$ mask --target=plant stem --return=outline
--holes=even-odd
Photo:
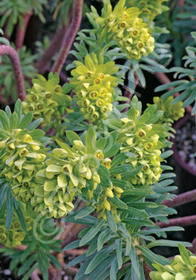
[[[16,41],[15,43],[16,49],[21,49],[22,45],[23,45],[24,39],[26,33],[27,27],[32,13],[32,9],[30,12],[24,15],[23,23],[23,27],[21,29],[20,23],[18,23],[16,34]]]
[[[68,54],[76,35],[80,25],[82,17],[82,12],[83,0],[76,0],[74,1],[73,12],[72,21],[65,35],[60,52],[54,65],[52,69],[53,74],[54,73],[56,72],[59,74],[67,57]]]
[[[179,195],[172,200],[165,200],[161,203],[169,207],[173,207],[182,205],[196,200],[196,190],[192,190],[188,192],[186,192],[184,193]]]
[[[171,83],[170,79],[163,73],[160,72],[156,72],[155,75],[159,81],[163,84],[166,84]],[[192,110],[192,107],[189,105],[185,107],[185,109],[187,113],[191,114]],[[179,93],[175,93],[174,96],[175,97],[176,97],[180,95]],[[168,89],[170,90],[174,88],[172,87],[170,88]]]
[[[150,276],[149,275],[149,274],[152,270],[147,264],[144,260],[143,265],[143,266],[145,277],[146,280],[151,280]]]
[[[63,25],[62,27],[58,27],[57,31],[56,32],[54,37],[49,46],[45,51],[38,61],[35,66],[40,74],[43,74],[45,71],[55,53],[59,50],[63,40],[63,37],[67,29],[67,25]]]
[[[17,52],[10,46],[5,45],[1,45],[0,48],[0,56],[5,55],[7,55],[10,59],[14,75],[15,79],[17,95],[23,102],[26,98],[26,96],[24,84],[24,80],[22,72],[19,58]]]
[[[195,225],[196,223],[196,215],[192,215],[194,216],[189,216],[177,218],[171,219],[168,220],[168,223],[161,222],[155,223],[161,228],[162,228],[170,226],[182,226],[182,227],[191,225]]]
[[[37,270],[36,270],[32,273],[31,278],[31,280],[40,280],[40,279],[37,273]]]

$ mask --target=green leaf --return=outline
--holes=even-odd
[[[91,154],[95,153],[96,149],[96,134],[95,130],[93,126],[89,127],[89,128],[86,134],[86,143],[87,153]]]
[[[120,148],[121,144],[120,143],[116,143],[113,145],[112,146],[107,152],[104,152],[104,156],[108,158],[109,158],[117,154]]]
[[[109,226],[113,232],[116,232],[117,230],[117,224],[116,223],[113,215],[112,212],[107,210],[106,213],[106,215]]]
[[[98,223],[91,227],[89,231],[84,236],[81,240],[79,246],[80,244],[80,247],[84,245],[93,239],[96,235],[101,229],[103,225],[105,222],[104,220],[100,220]]]
[[[23,213],[20,208],[15,207],[15,210],[17,214],[22,227],[25,233],[27,233],[26,224],[25,219]]]
[[[30,124],[27,126],[27,129],[31,131],[37,128],[40,124],[42,120],[41,118],[39,119],[38,119],[34,121]]]
[[[107,276],[108,275],[109,275],[109,270],[107,275],[107,269],[110,267],[113,260],[115,256],[114,254],[110,256],[105,259],[104,262],[103,262],[93,271],[88,278],[88,280],[93,280],[97,279],[97,275],[99,275],[99,280],[104,280],[108,278],[105,278],[105,272]]]
[[[66,133],[66,135],[68,139],[72,145],[74,144],[74,140],[78,140],[81,141],[80,136],[79,138],[78,134],[75,133],[75,132],[67,130]]]
[[[144,219],[140,219],[139,221],[139,219],[125,218],[126,219],[121,219],[125,222],[131,224],[137,226],[135,225],[140,226],[153,226],[154,224],[152,221]]]
[[[60,141],[56,139],[57,144],[62,148],[65,149],[72,158],[75,158],[75,155],[73,154],[71,149],[67,144]]]
[[[48,254],[47,253],[48,259],[52,260],[51,261],[55,266],[56,267],[60,269],[62,269],[62,267],[58,260],[57,261],[56,257],[52,256],[54,255]]]
[[[9,119],[10,119],[10,118],[12,114],[12,113],[9,106],[6,106],[5,109],[5,111]]]
[[[18,272],[18,276],[20,276],[24,274],[30,267],[35,261],[37,258],[37,254],[32,254],[34,255],[30,256],[30,258],[26,261],[25,262],[20,268]]]
[[[78,211],[79,212],[75,215],[74,219],[75,217],[75,220],[85,217],[92,213],[94,210],[94,208],[90,206],[86,206],[88,207],[85,207]]]
[[[35,263],[30,270],[26,273],[22,279],[23,280],[28,280],[31,275],[36,268],[38,267],[38,263]]]
[[[127,209],[128,207],[126,203],[125,203],[117,197],[112,197],[114,198],[108,198],[108,200],[112,201],[118,208],[123,209]]]
[[[46,133],[42,130],[40,129],[36,129],[31,132],[30,133],[31,137],[32,135],[33,140],[40,140],[45,134]]]
[[[22,103],[20,99],[18,99],[15,104],[14,111],[15,112],[17,113],[19,121],[20,121],[22,113]]]
[[[70,262],[66,265],[65,269],[69,267],[73,266],[82,262],[86,259],[86,254],[82,254],[84,255],[81,255],[75,258]]]
[[[64,246],[63,251],[69,250],[72,249],[78,248],[79,246],[80,241],[79,240],[75,240],[77,241],[74,241],[69,244],[65,247]]]
[[[179,241],[165,240],[159,239],[161,240],[157,240],[148,244],[147,247],[148,248],[152,248],[158,246],[163,246],[174,247],[178,247],[179,243]],[[191,243],[187,242],[181,242],[181,244],[187,247],[191,247]]]
[[[113,249],[112,247],[106,247],[106,248],[96,254],[95,256],[90,262],[86,270],[85,269],[85,274],[89,274],[95,269],[99,266],[100,263],[104,262],[104,260],[108,258],[108,256]]]
[[[2,123],[3,127],[5,130],[9,130],[9,119],[7,115],[4,111],[0,110],[0,122]]]
[[[163,266],[168,265],[170,264],[170,260],[169,260],[166,258],[161,256],[154,253],[150,250],[147,248],[142,246],[138,246],[138,248],[142,253],[145,259],[151,263],[152,261],[152,260],[159,263],[163,265]]]
[[[123,164],[125,165],[115,166],[117,167],[111,167],[110,172],[110,174],[114,175],[119,174],[120,174],[127,171],[131,169],[134,170],[131,165],[127,164]]]
[[[107,241],[109,238],[111,234],[111,231],[108,229],[106,229],[102,231],[99,235],[97,241],[97,251],[100,251],[103,247],[104,243],[107,242]]]
[[[139,172],[142,168],[144,166],[140,166],[140,167],[133,169],[127,172],[125,172],[121,174],[122,178],[123,179],[127,179],[134,176],[139,173]]]
[[[185,80],[178,80],[180,81],[176,81],[166,84],[156,87],[155,92],[157,92],[172,88],[173,87],[175,87],[184,83],[185,84],[189,81]]]
[[[9,188],[7,191],[6,209],[7,210],[6,217],[6,230],[8,231],[10,228],[13,216],[13,197],[11,193],[11,189]]]
[[[117,258],[114,258],[114,260],[112,262],[110,270],[110,279],[112,280],[116,280],[116,276],[118,271],[118,267]]]
[[[141,195],[145,197],[146,196],[154,193],[154,191],[149,187],[144,187],[140,188],[137,188],[128,190],[124,190],[124,192],[120,195],[124,197],[125,195],[125,197],[128,196],[141,196]]]
[[[118,269],[121,269],[123,263],[122,254],[122,239],[118,239],[116,240],[115,241],[116,255],[117,257]]]
[[[7,194],[8,186],[9,186],[8,183],[4,183],[0,188],[0,210],[1,210],[4,203],[5,198]]]
[[[192,264],[190,258],[191,253],[185,248],[185,246],[190,247],[191,245],[191,244],[187,246],[187,245],[184,244],[184,245],[181,243],[183,242],[179,243],[178,242],[178,246],[180,254],[184,262],[187,266],[192,266]]]
[[[169,151],[164,152],[161,154],[161,158],[165,159],[172,155],[173,153],[173,151],[171,150],[167,150]]]
[[[16,112],[15,112],[11,115],[10,120],[10,128],[11,130],[17,128],[19,123],[19,121],[18,116]]]
[[[101,183],[103,185],[107,187],[110,187],[111,186],[111,182],[109,176],[110,176],[109,173],[108,169],[104,166],[102,165],[100,165],[97,171],[100,177]]]
[[[32,112],[30,112],[26,114],[22,119],[19,125],[19,128],[22,129],[27,128],[27,126],[31,123],[33,116]]]
[[[133,278],[132,276],[132,279],[139,280],[140,280],[140,275],[139,264],[138,257],[137,255],[134,247],[132,243],[131,245],[131,249],[129,253],[129,254],[131,261],[131,269],[133,274],[133,269],[135,273],[137,277],[138,278]]]

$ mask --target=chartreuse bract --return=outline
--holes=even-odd
[[[113,10],[110,0],[104,2],[104,5],[101,16],[97,13],[96,9],[92,8],[92,13],[90,14],[97,24],[98,34],[98,40],[104,40],[105,42],[109,42],[113,39],[119,48],[120,47],[122,52],[127,54],[128,59],[132,59],[139,60],[142,56],[146,56],[154,50],[154,39],[151,35],[151,32],[147,23],[146,23],[139,17],[140,13],[139,9],[135,7],[127,8],[125,4],[125,0],[120,0],[117,4]]]
[[[169,0],[155,0],[157,1],[151,0],[127,0],[126,2],[128,7],[136,7],[140,10],[140,14],[139,16],[144,20],[148,22],[153,21],[155,17],[163,12],[168,10],[168,7],[164,5],[163,6],[163,2],[167,2]]]
[[[196,279],[196,256],[186,249],[183,245],[179,243],[178,248],[179,246],[180,255],[176,255],[170,262],[170,264],[164,266],[158,263],[153,263],[154,268],[157,270],[150,273],[150,278],[153,280],[159,280],[157,279],[164,280],[192,280]]]
[[[114,77],[118,70],[118,68],[113,61],[105,63],[94,53],[86,55],[84,59],[84,63],[75,60],[75,65],[76,67],[71,73],[73,77],[70,82],[73,87],[76,94],[76,99],[81,112],[87,120],[95,124],[107,118],[107,112],[111,112],[113,107],[112,103],[114,99],[115,91],[114,89],[117,85],[117,77]]]
[[[44,126],[48,126],[53,124],[53,128],[54,127],[60,124],[61,118],[64,114],[69,112],[68,108],[71,102],[71,97],[67,95],[64,91],[63,87],[60,86],[60,81],[59,77],[56,72],[55,74],[50,73],[48,76],[48,80],[41,75],[38,75],[37,79],[34,79],[32,88],[28,90],[27,100],[23,102],[23,109],[24,113],[32,112],[34,120],[42,118],[41,124]]]

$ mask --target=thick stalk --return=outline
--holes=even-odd
[[[72,21],[65,35],[60,52],[54,65],[52,69],[53,74],[54,73],[57,72],[59,75],[65,61],[70,50],[80,25],[82,17],[82,12],[83,0],[76,0],[74,1],[73,12]]]
[[[32,12],[32,9],[30,12],[24,15],[23,23],[23,27],[21,29],[20,23],[18,23],[16,34],[16,41],[15,43],[16,49],[21,49],[21,48],[23,45],[26,32],[27,28]]]
[[[40,74],[43,74],[46,70],[51,60],[55,53],[59,50],[63,40],[63,37],[67,29],[67,25],[63,25],[62,27],[58,27],[58,28],[49,46],[45,51],[38,61],[35,66]]]
[[[0,56],[5,55],[7,55],[10,59],[14,75],[16,86],[17,95],[22,101],[26,99],[26,96],[24,84],[24,80],[23,76],[19,59],[17,52],[10,46],[5,45],[1,45],[0,48]]]
[[[169,207],[173,207],[182,205],[196,200],[196,190],[191,190],[191,191],[183,193],[184,194],[180,194],[172,200],[165,200],[161,203]]]
[[[151,280],[150,276],[149,275],[152,270],[147,264],[144,260],[143,266],[145,277],[146,280]]]
[[[192,215],[194,216],[189,216],[177,218],[171,219],[168,220],[168,223],[161,222],[155,223],[161,228],[162,228],[170,226],[183,226],[181,227],[192,225],[196,225],[196,215]]]

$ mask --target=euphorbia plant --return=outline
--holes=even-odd
[[[182,102],[173,105],[174,100],[170,97],[164,101],[157,99],[144,110],[137,96],[129,94],[127,98],[118,86],[123,84],[127,75],[132,92],[139,82],[144,85],[143,69],[151,70],[155,67],[162,71],[166,71],[165,67],[152,58],[160,59],[154,37],[156,30],[153,18],[164,9],[161,1],[154,6],[154,1],[139,1],[135,7],[135,1],[120,0],[113,9],[109,0],[104,1],[101,16],[92,6],[92,12],[87,15],[93,28],[79,32],[73,53],[77,60],[67,67],[72,70],[67,82],[61,87],[59,75],[78,30],[82,14],[83,0],[75,0],[73,4],[73,16],[56,60],[47,78],[39,75],[32,82],[32,87],[25,93],[21,68],[16,51],[10,46],[0,46],[0,55],[6,54],[10,57],[16,81],[18,97],[22,100],[17,100],[13,111],[7,106],[0,113],[0,242],[6,246],[0,250],[12,258],[10,267],[15,269],[17,275],[27,279],[32,275],[42,274],[44,279],[57,279],[58,269],[63,269],[68,274],[74,270],[69,268],[79,263],[80,267],[74,279],[130,279],[134,280],[149,279],[187,279],[187,275],[196,276],[194,258],[183,247],[179,246],[182,257],[175,257],[171,265],[169,260],[153,252],[151,248],[158,246],[178,247],[178,241],[167,240],[167,232],[183,230],[178,225],[185,225],[189,222],[195,223],[195,216],[170,220],[168,216],[177,212],[172,207],[176,202],[170,192],[177,188],[173,185],[173,174],[166,162],[167,157],[171,154],[169,138],[175,136],[171,123],[183,116]],[[65,251],[80,247],[83,253],[74,259],[66,267],[63,258]],[[186,202],[195,199],[195,192],[188,196],[184,196]],[[183,198],[177,198],[178,205],[183,203]],[[192,245],[187,242],[180,242],[187,247]],[[121,59],[122,63],[117,65],[116,58]],[[149,273],[155,267],[158,271]]]

